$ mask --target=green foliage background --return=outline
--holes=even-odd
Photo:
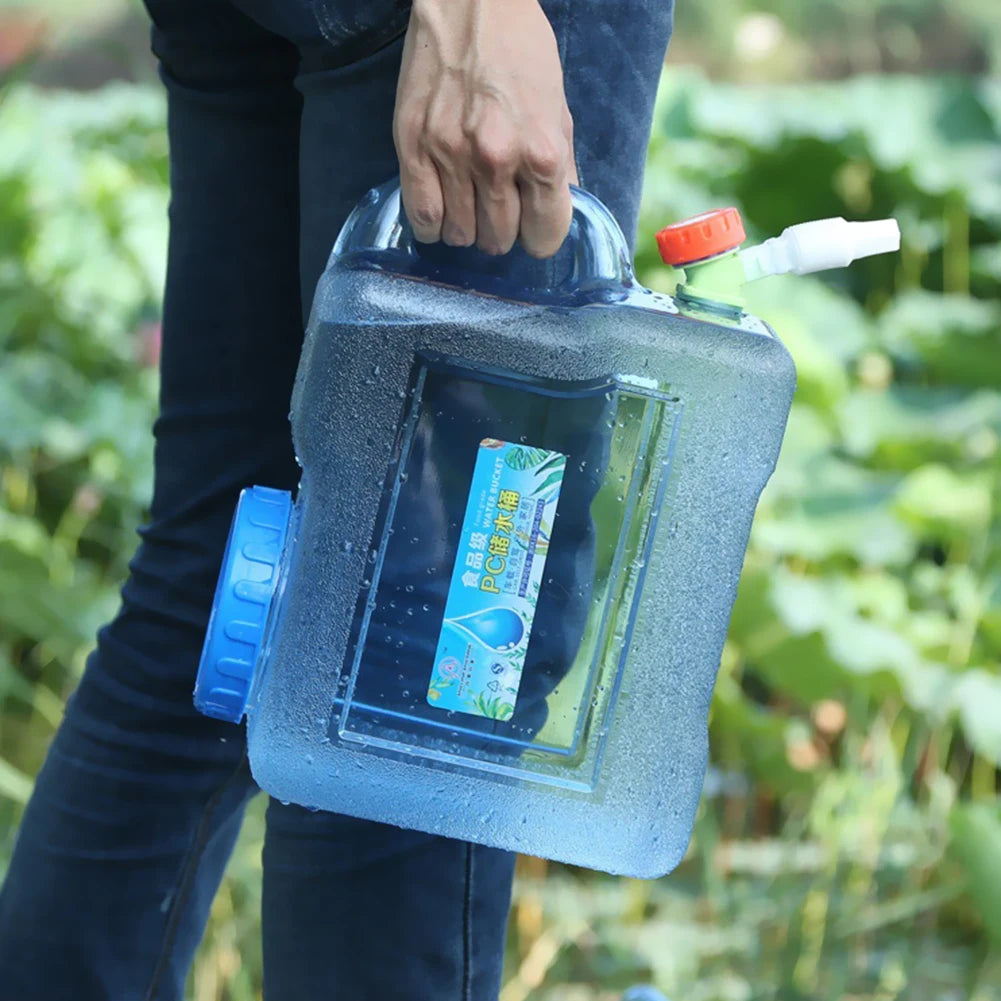
[[[711,81],[689,65],[665,75],[651,147],[638,266],[645,283],[670,291],[676,279],[652,252],[652,231],[666,222],[725,202],[739,205],[753,239],[817,216],[900,219],[903,251],[825,278],[775,279],[750,289],[751,307],[775,326],[795,356],[801,380],[780,465],[761,503],[714,702],[711,731],[714,764],[689,857],[675,876],[650,883],[609,878],[526,859],[520,864],[503,1001],[609,1001],[633,980],[650,979],[680,1001],[722,998],[1001,999],[1001,519],[1001,80],[990,75],[864,75],[836,82],[778,82],[809,53],[818,74],[837,67],[825,54],[824,24],[871,43],[866,70],[911,58],[931,64],[939,3],[761,3],[753,13],[777,12],[785,26],[769,57],[742,58],[737,44],[746,2],[683,6],[677,50],[737,82]],[[0,93],[0,847],[1,872],[32,781],[100,623],[112,613],[149,493],[157,311],[165,245],[166,163],[162,97],[152,84],[115,84],[85,95],[8,83]],[[189,985],[191,999],[249,1001],[261,990],[257,916],[261,811],[257,803],[237,849]],[[982,67],[997,66],[991,5],[965,0],[948,17],[969,20]]]

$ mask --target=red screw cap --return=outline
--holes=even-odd
[[[656,235],[660,255],[667,265],[682,266],[706,259],[737,248],[747,238],[740,215],[736,208],[730,207],[711,211],[671,225],[659,231]]]

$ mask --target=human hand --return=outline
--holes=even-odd
[[[453,246],[475,245],[489,254],[504,254],[518,240],[533,257],[552,257],[567,235],[573,213],[569,185],[578,182],[573,153],[572,120],[566,101],[556,39],[538,0],[415,0],[402,58],[394,119],[394,135],[400,166],[403,204],[417,240],[424,242],[442,241]]]

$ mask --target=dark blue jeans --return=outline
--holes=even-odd
[[[247,770],[242,730],[198,715],[190,701],[194,676],[232,508],[240,487],[257,482],[291,490],[299,478],[286,419],[306,308],[339,227],[359,196],[397,172],[390,126],[407,4],[392,0],[151,0],[154,46],[169,95],[171,228],[163,329],[161,411],[155,426],[155,487],[151,510],[115,619],[104,628],[44,764],[22,824],[0,902],[0,1001],[178,999],[247,802],[257,791]],[[504,852],[270,802],[264,851],[263,926],[266,997],[274,1001],[488,1000],[497,996],[514,858]],[[560,43],[582,182],[606,202],[633,236],[655,88],[670,28],[670,0],[543,0]]]

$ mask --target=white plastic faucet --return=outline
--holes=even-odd
[[[847,222],[844,218],[836,217],[790,226],[779,236],[738,252],[748,282],[773,275],[788,274],[803,274],[845,267],[857,259],[900,250],[900,229],[895,219],[864,222]]]

